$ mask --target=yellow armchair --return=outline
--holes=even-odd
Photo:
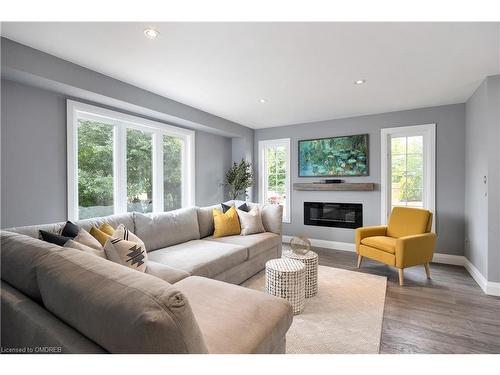
[[[357,267],[360,268],[363,256],[397,268],[399,273],[399,284],[404,285],[404,268],[423,264],[428,278],[430,278],[430,271],[429,264],[432,260],[436,241],[436,234],[431,232],[432,224],[432,212],[423,209],[403,207],[395,207],[392,211],[388,226],[374,226],[358,228],[355,232],[356,251],[358,255]]]

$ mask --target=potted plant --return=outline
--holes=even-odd
[[[242,159],[240,163],[233,162],[232,167],[226,172],[224,181],[224,185],[228,190],[229,199],[236,200],[244,194],[245,200],[247,196],[246,189],[252,186],[253,182],[252,175],[252,164],[243,159]]]

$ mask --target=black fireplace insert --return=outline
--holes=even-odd
[[[362,204],[348,203],[309,202],[304,202],[304,225],[324,226],[328,227],[349,228],[354,229],[363,226]]]

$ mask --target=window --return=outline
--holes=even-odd
[[[279,204],[284,206],[283,211],[283,221],[289,223],[290,221],[290,139],[285,139],[259,141],[259,179],[260,183],[259,192],[260,203],[266,203]]]
[[[382,129],[382,223],[386,223],[393,207],[398,206],[425,208],[434,212],[435,208],[435,124]]]
[[[90,105],[68,100],[67,105],[68,127],[68,218],[74,220],[134,211],[143,213],[173,210],[194,204],[194,132],[157,122],[151,121]]]

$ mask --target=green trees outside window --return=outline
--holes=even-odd
[[[80,219],[113,214],[113,197],[114,193],[113,186],[113,126],[92,121],[79,120],[78,135],[78,181],[79,215]]]
[[[392,201],[395,206],[401,205],[406,206],[423,207],[423,136],[411,136],[409,137],[396,137],[391,139],[391,162],[392,188]]]
[[[152,212],[152,194],[153,186],[152,139],[153,141],[152,133],[134,129],[127,129],[127,212]]]
[[[78,195],[79,217],[81,219],[114,214],[114,144],[115,130],[112,125],[89,120],[78,119]],[[126,128],[126,137],[127,211],[153,212],[153,133],[146,130]],[[183,139],[178,137],[162,135],[163,163],[164,211],[180,208],[182,205],[182,165]]]
[[[267,193],[268,203],[283,204],[286,198],[285,190],[286,170],[286,151],[284,147],[276,147],[274,148],[268,148],[266,154],[268,170],[267,171],[267,183],[268,191]]]
[[[164,186],[164,210],[168,211],[182,207],[182,151],[183,143],[181,139],[177,137],[167,136],[163,136],[164,174],[163,172],[164,180],[163,182]]]

